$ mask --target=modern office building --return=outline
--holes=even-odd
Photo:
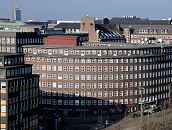
[[[19,7],[14,7],[13,10],[13,20],[17,21],[21,21],[21,8]]]
[[[25,32],[0,32],[0,52],[10,52],[14,53],[18,52],[22,52],[22,46],[25,45],[39,45],[43,44],[43,36],[38,34],[39,33]]]
[[[25,59],[26,63],[33,64],[33,73],[41,75],[39,84],[41,92],[40,105],[41,103],[43,109],[52,111],[61,110],[68,114],[75,111],[83,113],[90,110],[99,112],[100,110],[107,111],[114,109],[120,105],[126,105],[131,111],[138,108],[140,103],[149,104],[161,104],[167,101],[169,101],[172,77],[172,45],[145,45],[122,43],[98,43],[85,43],[85,46],[69,47],[71,46],[54,46],[50,45],[36,46],[24,46]]]
[[[2,53],[1,51],[0,56],[0,89],[1,107],[0,128],[2,130],[34,130],[38,129],[38,99],[39,81],[39,77],[38,75],[32,74],[32,65],[24,63],[24,54],[10,53]]]

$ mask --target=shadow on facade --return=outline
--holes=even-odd
[[[105,100],[97,98],[89,97],[83,97],[79,95],[73,95],[67,94],[61,93],[63,94],[48,92],[47,92],[43,94],[45,95],[40,95],[39,101],[40,105],[39,112],[40,124],[48,127],[49,128],[51,126],[53,130],[60,126],[66,126],[66,119],[77,117],[75,118],[80,119],[86,119],[88,118],[92,120],[97,119],[98,124],[102,125],[105,120],[106,119],[110,120],[110,118],[114,122],[116,122],[122,119],[128,112],[127,107],[126,105],[118,104],[109,100]],[[62,95],[60,96],[57,95]]]

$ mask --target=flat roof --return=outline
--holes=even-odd
[[[95,46],[87,46],[89,45],[83,46],[76,46],[60,45],[31,45],[33,46],[28,45],[22,46],[25,48],[40,48],[53,49],[51,48],[58,49],[87,49],[85,50],[90,49],[90,50],[97,49],[136,49],[151,48],[169,47],[172,47],[172,44],[159,44],[161,43],[153,44],[142,44],[126,43],[118,43],[102,42],[98,43],[86,42],[86,44],[98,44]],[[99,45],[101,46],[98,46]]]
[[[48,37],[55,37],[58,36],[56,37],[60,36],[73,37],[86,36],[88,36],[88,33],[64,33],[60,34],[61,33],[53,35],[48,35]]]

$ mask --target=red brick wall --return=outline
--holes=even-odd
[[[44,43],[48,45],[66,45],[73,46],[77,46],[77,37],[75,36],[46,36],[48,37],[44,38]]]

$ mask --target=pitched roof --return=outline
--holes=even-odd
[[[71,29],[80,29],[80,23],[61,23],[57,25],[53,28],[58,28]]]
[[[115,17],[111,19],[110,22],[110,23],[117,24],[124,24],[128,25],[137,24],[149,24],[147,25],[152,24],[165,24],[166,25],[171,24],[170,20],[152,20],[148,19],[136,18],[127,18],[119,17]]]

